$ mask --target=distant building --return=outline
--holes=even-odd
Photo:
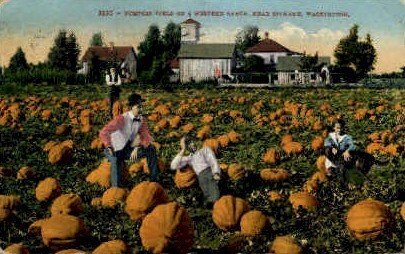
[[[307,72],[301,71],[300,63],[302,56],[282,56],[278,58],[278,62],[276,66],[276,70],[277,70],[276,74],[269,74],[271,75],[270,79],[270,83],[277,84],[311,84],[321,83],[322,81],[320,74],[320,70],[316,72]],[[331,62],[330,57],[325,57],[319,56],[317,65],[320,66],[326,65],[329,66]]]
[[[93,56],[97,56],[100,61],[105,62],[111,62],[120,67],[120,74],[124,79],[133,80],[137,79],[137,71],[136,73],[137,65],[137,57],[134,48],[131,46],[115,46],[112,44],[108,47],[97,46],[88,48],[85,53],[81,60],[82,64],[82,68],[77,72],[79,73],[88,75],[90,66],[89,65],[90,60]]]
[[[180,24],[181,28],[181,46],[178,54],[179,72],[180,82],[202,81],[212,79],[219,79],[225,76],[230,76],[232,68],[235,67],[236,63],[235,44],[229,44],[209,43],[205,44],[199,43],[200,39],[200,32],[201,24],[190,18]],[[175,72],[175,69],[171,69]]]
[[[231,76],[231,70],[236,66],[236,61],[235,44],[182,44],[178,56],[180,66],[180,82],[201,81],[212,79],[218,79],[225,75]]]
[[[246,56],[256,55],[262,57],[264,60],[264,64],[266,65],[273,64],[277,64],[278,62],[279,57],[296,55],[300,55],[300,54],[289,49],[275,41],[269,38],[268,32],[266,32],[265,35],[265,39],[261,41],[255,45],[251,47],[246,50],[245,55]]]
[[[199,42],[200,38],[200,30],[201,24],[193,19],[189,18],[180,24],[181,30],[181,42],[184,43],[188,43],[195,44]]]

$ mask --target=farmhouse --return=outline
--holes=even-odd
[[[91,67],[90,64],[91,60],[95,55],[99,61],[106,63],[113,63],[117,66],[120,66],[120,74],[124,77],[130,80],[133,80],[137,78],[137,71],[136,73],[137,65],[137,57],[134,48],[131,46],[115,46],[112,44],[108,47],[97,46],[93,47],[89,47],[82,58],[82,69],[79,70],[79,74],[80,73],[88,75]]]
[[[180,81],[183,83],[193,81],[201,81],[220,78],[225,75],[230,76],[232,68],[236,65],[236,61],[235,44],[225,44],[213,43],[199,44],[200,34],[199,30],[202,24],[190,18],[180,24],[181,28],[181,45],[178,56]]]
[[[321,83],[320,72],[306,72],[302,71],[300,67],[300,63],[302,56],[299,55],[295,56],[282,56],[278,57],[278,62],[276,66],[276,74],[270,74],[270,83],[279,84],[306,84],[310,83],[314,84],[317,83]],[[317,65],[320,66],[326,65],[327,67],[331,62],[330,57],[318,57]]]
[[[261,41],[255,45],[251,47],[246,50],[245,56],[256,55],[262,57],[264,60],[264,64],[268,65],[271,64],[277,64],[278,62],[278,58],[284,56],[300,55],[300,54],[289,49],[275,41],[271,39],[269,39],[269,35],[267,31],[265,34],[265,39]]]

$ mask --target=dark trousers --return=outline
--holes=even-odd
[[[120,94],[120,88],[117,86],[113,85],[110,87],[109,96],[110,104],[110,108],[109,112],[110,114],[110,118],[113,118],[113,106],[115,102],[119,100]]]
[[[210,167],[205,169],[200,173],[198,175],[198,179],[199,185],[203,192],[206,204],[207,203],[212,203],[219,199],[220,195],[218,184],[216,180],[214,180],[212,172]]]
[[[106,156],[111,164],[111,175],[110,173],[111,185],[113,187],[121,187],[121,180],[122,172],[125,161],[129,159],[131,154],[133,150],[130,145],[129,141],[122,150],[116,151],[113,155],[109,154],[107,150],[104,151]],[[139,147],[138,150],[137,158],[146,158],[147,160],[148,166],[151,172],[151,181],[156,182],[158,181],[159,170],[158,167],[158,160],[156,150],[152,144],[147,147]]]

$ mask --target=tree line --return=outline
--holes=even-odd
[[[181,32],[180,25],[171,22],[166,25],[162,33],[156,24],[151,25],[143,40],[137,48],[137,65],[138,81],[152,84],[168,82],[169,77],[172,73],[169,65],[171,60],[176,58],[181,44]],[[72,31],[60,30],[48,54],[46,61],[35,65],[28,63],[22,48],[18,47],[16,53],[12,56],[8,67],[5,72],[11,74],[28,74],[46,76],[46,72],[50,75],[56,75],[73,78],[77,82],[77,71],[79,67],[79,57],[81,50],[76,37]],[[354,82],[366,77],[374,68],[377,58],[377,53],[369,33],[363,39],[359,37],[359,25],[353,25],[346,36],[342,38],[336,46],[334,51],[335,63],[329,67],[331,72],[341,73],[346,81]],[[248,48],[259,43],[262,39],[259,35],[259,30],[257,26],[247,26],[238,33],[235,39],[236,57],[237,62],[241,64],[238,71],[249,73],[256,72],[265,73],[276,71],[274,63],[264,65],[264,59],[255,55],[245,57],[245,53]],[[87,82],[102,82],[104,70],[118,64],[114,61],[105,63],[99,59],[97,55],[91,55],[89,61],[90,72],[87,78],[81,78]],[[300,61],[300,70],[305,71],[312,71],[319,72],[321,67],[318,63],[318,53],[311,55],[304,52]],[[94,34],[89,42],[90,46],[106,46],[101,32]],[[405,65],[402,69],[402,78],[405,74]]]

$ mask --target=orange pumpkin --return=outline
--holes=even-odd
[[[277,191],[269,191],[268,194],[269,200],[272,201],[276,201],[284,198],[284,195],[283,195]]]
[[[180,206],[175,202],[171,202],[171,203],[159,205],[149,214],[145,218],[142,222],[139,232],[142,244],[146,250],[150,251],[153,253],[164,253],[169,251],[175,253],[188,253],[192,246],[194,241],[194,234],[193,223],[187,212],[187,210]]]
[[[263,156],[263,161],[266,163],[273,164],[277,164],[275,163],[279,162],[280,158],[279,152],[272,148],[271,148],[266,151],[266,152]]]
[[[73,141],[71,140],[66,140],[56,145],[51,148],[48,155],[48,159],[51,164],[61,164],[66,163],[70,161],[73,155]]]
[[[129,253],[129,248],[125,242],[121,240],[114,240],[106,242],[105,242],[98,246],[92,253],[93,254],[124,254]]]
[[[210,132],[211,132],[211,127],[208,125],[203,126],[199,131],[198,129],[197,136],[198,138],[203,139],[208,137]]]
[[[245,171],[242,165],[233,163],[235,164],[233,164],[229,165],[227,172],[229,177],[233,180],[238,180],[245,176]]]
[[[209,147],[216,155],[218,153],[219,143],[217,140],[212,138],[213,139],[207,139],[203,142],[203,146],[205,147]]]
[[[125,210],[132,220],[136,220],[144,218],[148,213],[152,211],[153,208],[160,204],[168,202],[168,197],[161,185],[155,182],[150,182],[146,181],[142,182],[134,187],[129,194],[126,200],[126,205]]]
[[[177,170],[175,175],[174,180],[176,187],[180,189],[187,188],[191,186],[196,182],[197,178],[197,176],[192,168],[190,166],[183,170]]]
[[[285,180],[289,178],[289,174],[287,170],[280,168],[276,168],[278,169],[265,169],[261,170],[260,175],[263,180],[273,182],[280,182]]]
[[[76,194],[63,194],[55,199],[51,207],[51,212],[52,216],[60,214],[65,214],[76,215],[80,214],[84,210],[81,198]]]
[[[275,240],[273,242],[270,248],[270,253],[279,254],[300,254],[302,253],[302,249],[298,242],[292,237],[292,236],[289,235],[285,236],[277,236]]]
[[[21,202],[20,198],[16,196],[12,196],[0,195],[0,221],[6,220],[11,214],[14,209],[18,208],[19,205],[20,207]]]
[[[307,192],[299,192],[290,195],[289,200],[291,203],[293,207],[293,208],[297,210],[300,207],[304,208],[302,209],[310,210],[316,208],[316,207],[318,204],[318,203],[315,197]]]
[[[37,186],[35,191],[37,200],[42,201],[51,200],[61,195],[62,190],[60,185],[57,179],[49,177],[40,182]]]
[[[214,203],[212,215],[213,220],[216,226],[225,231],[231,230],[235,228],[239,225],[241,217],[250,210],[248,203],[244,200],[240,198],[231,196],[231,195],[222,196],[222,197]]]
[[[54,251],[64,249],[78,245],[79,240],[88,234],[88,232],[83,221],[79,218],[71,215],[61,215],[63,214],[53,216],[47,219],[42,223],[41,230],[41,234],[44,244]]]
[[[316,151],[322,149],[324,144],[324,140],[323,137],[319,136],[315,138],[311,143],[311,148]]]
[[[108,189],[103,193],[102,200],[102,205],[106,207],[113,207],[117,204],[121,202],[124,202],[127,195],[127,190],[122,188],[114,187]]]
[[[29,254],[29,250],[24,246],[20,243],[18,244],[13,244],[7,247],[4,251],[5,253],[10,254]]]
[[[224,134],[226,135],[222,135],[217,138],[218,143],[219,143],[222,148],[226,148],[229,144],[230,143],[230,139],[228,135]]]
[[[256,235],[260,235],[264,230],[268,224],[268,220],[266,216],[261,212],[259,211],[254,210],[247,212],[242,216],[240,224],[241,228],[241,233],[245,235],[253,236]]]
[[[30,167],[25,166],[25,167],[20,168],[20,169],[17,173],[17,179],[20,180],[30,179],[30,178],[34,177],[35,174],[34,173]]]
[[[405,220],[405,203],[404,201],[400,209],[400,214],[403,220]]]
[[[362,201],[361,201],[350,208],[347,215],[346,222],[349,230],[354,237],[360,240],[369,239],[373,239],[377,237],[389,229],[393,221],[393,217],[389,209],[383,202],[372,199],[367,199]]]

